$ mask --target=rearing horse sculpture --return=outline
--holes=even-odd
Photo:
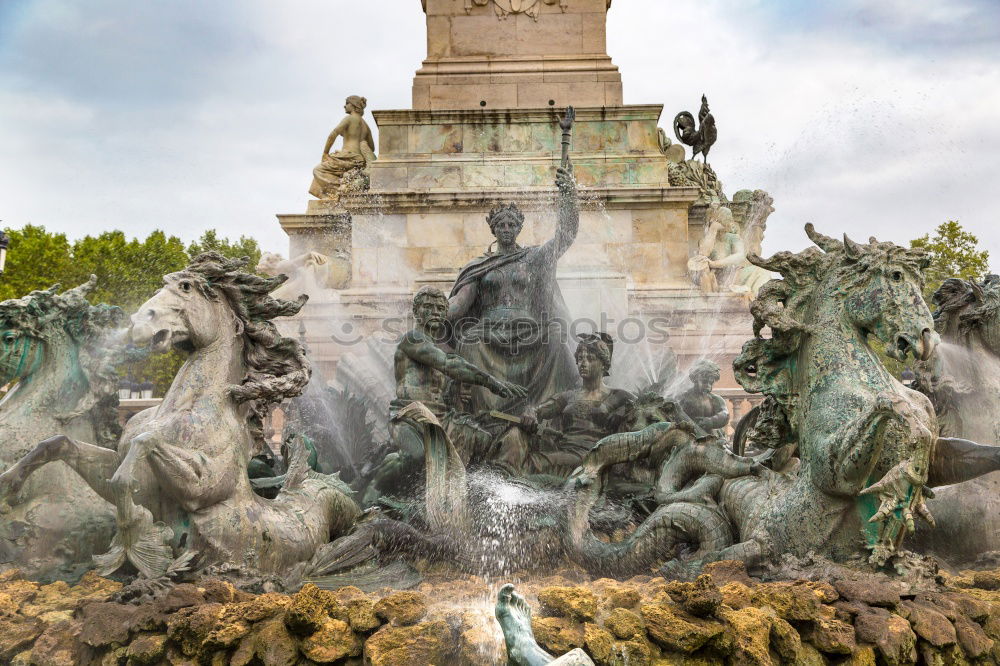
[[[699,546],[698,563],[715,559],[740,559],[753,566],[786,552],[801,556],[811,551],[841,562],[866,554],[873,565],[882,565],[897,552],[906,533],[913,531],[915,515],[933,521],[924,501],[932,487],[961,482],[1000,468],[1000,450],[959,439],[938,437],[936,417],[928,397],[902,386],[886,369],[868,341],[872,335],[882,342],[891,356],[902,360],[909,354],[928,360],[939,341],[928,309],[921,296],[922,272],[928,263],[925,253],[871,240],[867,245],[827,238],[807,224],[806,233],[823,251],[811,248],[799,253],[782,252],[767,260],[751,255],[751,262],[783,276],[766,284],[751,306],[755,335],[734,363],[736,377],[746,390],[767,395],[750,438],[756,447],[776,448],[797,443],[801,462],[798,473],[788,476],[762,471],[726,480],[719,493],[719,506],[732,525],[735,543],[727,542],[722,526],[703,534],[704,523],[690,524],[653,515],[630,537],[627,547],[604,548],[615,561],[639,552],[668,561],[678,541],[694,541]],[[599,442],[576,475],[579,507],[588,508],[595,477],[610,465],[630,459],[632,450],[648,444],[644,433],[613,435]],[[589,536],[585,529],[573,535],[573,546],[582,551]],[[758,337],[765,326],[771,328],[772,338]],[[706,544],[716,552],[703,553]]]
[[[262,418],[269,404],[300,394],[311,374],[301,344],[279,334],[271,319],[295,314],[305,302],[276,300],[268,296],[286,277],[262,278],[243,271],[248,259],[232,260],[210,251],[195,258],[185,270],[164,277],[164,286],[133,315],[132,342],[162,352],[174,347],[191,352],[160,405],[136,415],[127,423],[117,450],[104,449],[63,435],[43,442],[0,477],[0,497],[17,490],[33,471],[54,460],[68,463],[96,492],[116,505],[118,529],[109,553],[96,559],[101,572],[111,572],[129,561],[146,577],[158,577],[187,565],[193,558],[199,568],[222,563],[266,573],[278,573],[299,562],[309,560],[318,547],[351,525],[359,511],[338,478],[309,471],[303,450],[293,456],[282,492],[273,501],[254,495],[245,470],[254,449],[263,445]]]
[[[121,361],[127,316],[117,307],[91,304],[85,298],[97,282],[93,276],[88,282],[59,295],[59,286],[0,303],[0,385],[17,382],[0,403],[0,472],[16,462],[42,439],[62,432],[106,447],[114,447],[120,433],[117,411],[118,378],[114,366]],[[30,480],[16,496],[7,497],[10,506],[0,507],[0,565],[13,564],[34,577],[46,579],[79,575],[72,565],[89,560],[93,553],[106,549],[114,529],[113,508],[90,489],[70,468],[54,464]]]
[[[1000,277],[991,275],[981,282],[954,278],[946,280],[933,296],[932,301],[938,308],[934,314],[936,328],[944,342],[934,360],[923,365],[918,386],[932,398],[939,417],[940,435],[960,437],[995,446],[1000,445]],[[991,474],[959,487],[943,488],[929,505],[941,524],[938,530],[920,532],[917,544],[943,556],[971,561],[983,552],[1000,550],[1000,474]]]

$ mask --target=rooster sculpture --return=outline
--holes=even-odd
[[[692,147],[693,151],[692,159],[701,153],[705,162],[710,149],[714,144],[717,138],[717,129],[714,117],[709,109],[707,98],[704,94],[698,116],[698,125],[697,129],[694,117],[689,111],[682,111],[675,116],[674,123],[674,129],[677,139],[684,144]]]

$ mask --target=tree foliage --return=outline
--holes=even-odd
[[[931,253],[931,264],[925,274],[926,279],[925,298],[929,298],[941,285],[945,279],[956,277],[969,280],[982,279],[988,270],[989,251],[978,249],[979,240],[975,235],[967,231],[956,220],[950,220],[939,225],[935,230],[933,236],[926,234],[911,241],[911,247],[925,249]]]
[[[71,243],[64,234],[49,232],[43,227],[29,224],[20,229],[6,229],[10,240],[5,271],[0,279],[0,300],[20,297],[33,290],[46,289],[58,283],[65,289],[84,283],[92,274],[97,276],[97,286],[89,297],[90,302],[118,305],[129,314],[151,297],[161,285],[163,275],[184,269],[193,255],[213,249],[229,257],[250,256],[255,267],[261,253],[255,240],[244,236],[234,242],[218,236],[215,230],[209,230],[186,248],[181,239],[156,230],[144,239],[129,238],[121,231],[108,231],[95,236],[86,236]],[[137,381],[152,381],[155,385],[155,395],[163,395],[184,358],[178,352],[172,352],[127,365],[122,371],[123,375]]]
[[[241,258],[246,256],[250,258],[248,269],[253,271],[261,258],[261,251],[255,239],[241,235],[239,239],[234,242],[224,238],[220,239],[214,229],[209,229],[203,233],[199,239],[188,246],[188,253],[191,258],[203,252],[215,251],[229,258]]]

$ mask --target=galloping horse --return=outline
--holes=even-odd
[[[320,545],[352,524],[359,511],[339,479],[309,471],[302,448],[292,459],[282,492],[272,501],[253,494],[246,470],[254,448],[264,445],[262,419],[269,404],[301,393],[311,374],[301,344],[278,333],[271,318],[296,314],[305,302],[276,300],[267,295],[287,278],[262,278],[242,271],[248,260],[231,260],[211,251],[195,258],[187,269],[164,277],[164,286],[132,316],[132,342],[162,352],[174,347],[191,352],[160,405],[136,415],[127,423],[117,450],[104,449],[63,435],[43,442],[0,477],[0,497],[17,490],[35,469],[58,459],[70,465],[96,492],[116,505],[118,528],[110,552],[97,558],[100,572],[111,572],[129,561],[146,577],[157,577],[177,570],[194,560],[199,568],[222,563],[266,573],[284,572],[294,563],[309,560]]]
[[[97,282],[93,276],[88,282],[58,295],[59,286],[0,303],[0,385],[17,382],[0,402],[0,471],[15,463],[42,439],[61,432],[113,448],[120,432],[117,419],[118,378],[114,366],[120,361],[127,318],[118,308],[103,305],[91,306],[85,298]],[[114,508],[99,497],[65,464],[52,465],[30,480],[17,495],[8,498],[10,506],[0,508],[0,565],[13,564],[35,578],[46,579],[78,575],[71,565],[89,560],[93,553],[106,549],[114,529]]]

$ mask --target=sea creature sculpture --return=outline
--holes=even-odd
[[[103,448],[63,435],[43,441],[0,477],[0,499],[18,491],[35,470],[58,460],[73,468],[101,497],[115,505],[118,529],[109,552],[96,558],[99,572],[108,573],[129,562],[146,578],[155,578],[185,570],[219,564],[266,573],[284,573],[291,565],[308,560],[322,543],[348,529],[360,512],[340,479],[310,471],[303,446],[294,447],[281,492],[272,501],[253,494],[246,469],[254,450],[263,446],[263,418],[269,405],[300,393],[310,378],[310,368],[300,342],[279,335],[271,319],[296,314],[306,300],[278,301],[268,296],[286,277],[262,278],[244,271],[248,259],[229,259],[211,251],[196,257],[185,270],[164,277],[164,286],[132,316],[131,341],[160,353],[176,347],[190,353],[160,405],[139,413],[127,423],[116,450]]]
[[[714,117],[709,108],[707,98],[704,94],[698,116],[698,124],[696,128],[694,115],[687,111],[682,111],[675,116],[673,125],[677,139],[686,145],[691,146],[693,150],[692,159],[701,153],[703,157],[703,162],[707,162],[707,155],[717,139],[717,129]]]
[[[63,432],[96,442],[100,446],[113,447],[118,438],[118,378],[114,367],[123,359],[126,316],[118,307],[91,304],[85,299],[97,283],[93,275],[88,282],[59,294],[59,286],[0,303],[0,385],[14,383],[0,404],[0,471],[14,464],[44,438]],[[6,497],[7,507],[0,501],[0,565],[11,562],[29,574],[43,579],[73,575],[72,565],[106,548],[114,529],[113,509],[65,465],[53,465],[36,476],[16,494]]]
[[[1000,444],[1000,287],[1000,277],[991,274],[982,281],[947,279],[931,298],[937,309],[934,315],[936,329],[945,343],[933,360],[920,365],[918,388],[931,397],[939,418],[939,431],[942,436],[958,437],[996,446]],[[950,559],[974,560],[981,553],[1000,550],[1000,474],[990,474],[961,485],[941,489],[928,505],[938,520],[939,528],[919,532],[918,545]],[[969,451],[969,456],[982,453]]]
[[[684,562],[666,562],[666,569],[678,575],[690,574],[699,564],[716,559],[740,559],[753,567],[784,553],[802,556],[811,552],[843,562],[866,554],[871,565],[882,566],[895,554],[918,516],[934,521],[925,503],[932,487],[962,482],[1000,468],[998,449],[959,439],[937,437],[935,414],[927,397],[902,385],[884,367],[867,339],[874,334],[900,361],[910,354],[927,360],[939,341],[921,294],[922,274],[928,260],[923,252],[873,240],[866,245],[824,237],[807,224],[806,233],[823,251],[811,248],[797,254],[782,252],[768,260],[751,255],[752,263],[780,273],[785,278],[768,283],[751,306],[756,334],[771,327],[772,339],[751,339],[734,363],[737,378],[747,391],[765,393],[766,399],[750,437],[757,448],[778,448],[797,443],[802,463],[797,473],[784,475],[755,467],[740,475],[739,466],[752,459],[723,455],[711,448],[694,449],[700,442],[676,441],[676,452],[690,451],[686,466],[676,454],[666,464],[724,475],[716,507],[684,501],[662,505],[621,543],[604,543],[590,533],[588,517],[609,466],[644,456],[657,437],[678,437],[676,430],[659,423],[639,433],[615,434],[599,442],[573,480],[581,491],[570,524],[568,549],[590,569],[613,571],[665,561],[680,543],[689,542],[697,551]]]

